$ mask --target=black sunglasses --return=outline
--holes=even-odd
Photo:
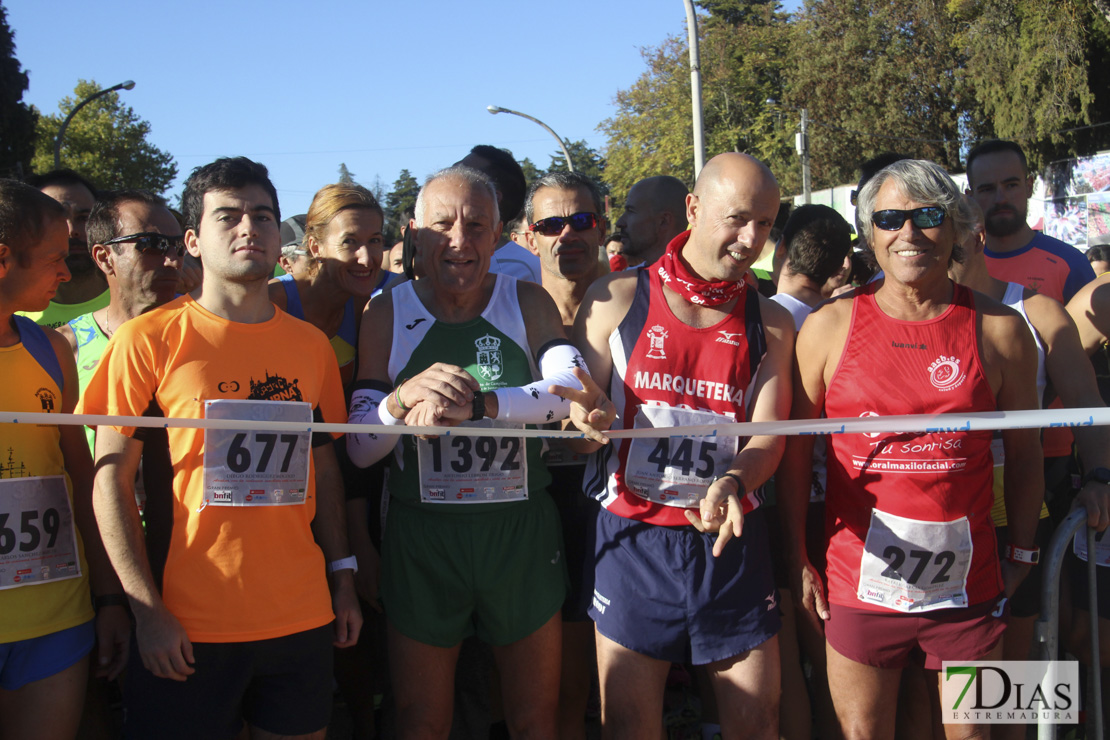
[[[936,206],[931,206],[907,210],[891,209],[874,212],[871,218],[873,224],[884,231],[897,231],[901,229],[908,217],[916,227],[923,229],[939,227],[944,221],[946,216],[944,209]]]
[[[584,231],[598,226],[599,218],[597,214],[590,212],[579,212],[568,217],[554,216],[539,220],[528,227],[530,231],[539,233],[545,236],[558,236],[569,222],[573,231]]]
[[[134,243],[137,250],[143,254],[156,254],[164,257],[170,255],[180,258],[185,254],[184,236],[169,236],[154,232],[143,232],[114,238],[103,243],[107,245],[111,245],[123,243]]]

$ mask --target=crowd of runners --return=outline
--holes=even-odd
[[[1030,659],[1040,600],[1040,553],[1069,509],[1084,506],[1090,527],[1110,526],[1110,430],[1101,425],[1073,429],[740,436],[725,424],[1102,406],[1109,386],[1110,276],[1096,277],[1083,252],[1029,228],[1026,211],[1034,179],[1017,144],[988,140],[969,152],[966,193],[937,164],[890,155],[863,164],[854,226],[827,206],[787,207],[772,171],[748,154],[722,153],[705,164],[691,192],[675,177],[647,177],[626,193],[624,213],[610,225],[597,184],[579,173],[549,172],[528,185],[511,154],[486,145],[426,179],[396,247],[383,243],[383,208],[365,187],[339,183],[320,188],[306,214],[283,219],[265,166],[238,156],[196,168],[185,184],[180,214],[146,190],[100,191],[72,170],[0,183],[0,413],[81,413],[132,418],[93,427],[33,422],[0,424],[0,738],[110,737],[112,692],[121,686],[125,738],[324,738],[338,690],[350,712],[354,737],[374,737],[387,710],[398,738],[584,738],[595,697],[604,738],[660,738],[666,689],[678,671],[699,687],[702,737],[735,738],[1023,737],[1026,727],[941,724],[938,696],[942,661]],[[1077,557],[1065,569],[1064,645],[1083,661],[1090,657],[1089,609],[1110,625],[1110,569],[1102,568],[1094,607]],[[346,435],[313,431],[315,424],[351,421],[375,429]],[[775,251],[770,275],[752,271],[765,248]],[[513,430],[574,430],[550,440]],[[164,425],[159,418],[205,420],[202,426]],[[671,427],[703,427],[697,435],[670,436]],[[1101,664],[1110,665],[1110,630],[1105,631]],[[476,703],[485,719],[463,719]]]

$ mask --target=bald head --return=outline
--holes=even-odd
[[[779,193],[779,185],[768,167],[759,160],[745,153],[727,152],[713,157],[703,168],[695,184],[693,194],[702,198],[709,189],[737,181],[749,181],[749,186],[760,190],[773,189],[777,200]]]
[[[754,261],[758,259],[778,214],[780,191],[776,180],[765,165],[749,155],[731,152],[719,155],[708,162],[700,174],[694,190],[687,199],[687,214],[691,235],[683,255],[701,278],[712,280],[739,280]]]
[[[685,201],[688,190],[682,181],[670,176],[654,176],[638,181],[629,191],[626,197],[625,210],[616,224],[617,232],[620,236],[625,254],[631,264],[652,263],[662,256],[667,244],[686,229]]]

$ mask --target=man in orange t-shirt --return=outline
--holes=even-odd
[[[332,646],[354,645],[361,625],[345,528],[342,484],[329,435],[264,429],[168,429],[174,473],[173,491],[147,491],[148,510],[161,495],[173,514],[167,543],[143,537],[133,493],[135,474],[143,448],[143,429],[114,425],[98,429],[94,505],[107,548],[129,596],[136,621],[136,657],[130,665],[125,700],[128,737],[235,737],[245,719],[255,733],[323,739],[331,708]],[[264,167],[245,158],[223,159],[195,170],[185,186],[186,247],[205,264],[203,282],[196,290],[128,322],[115,333],[87,389],[82,410],[88,413],[304,423],[344,420],[345,406],[334,354],[321,331],[282,312],[268,300],[267,284],[280,250],[278,199]]]

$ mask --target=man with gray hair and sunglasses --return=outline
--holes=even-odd
[[[110,297],[108,306],[73,319],[58,330],[71,345],[78,367],[78,375],[81,391],[86,387],[110,338],[118,327],[126,321],[170,301],[175,297],[185,249],[183,231],[162,198],[148,190],[103,191],[92,210],[87,225],[90,257],[107,279]],[[91,444],[93,430],[87,429]]]
[[[827,573],[818,574],[808,560],[804,536],[813,436],[790,436],[778,487],[786,523],[787,549],[804,619],[822,620],[828,647],[829,684],[839,723],[847,737],[893,736],[900,673],[911,659],[921,659],[939,691],[942,661],[1000,660],[1006,601],[1039,557],[1034,541],[1041,496],[1041,450],[1038,429],[1004,430],[1006,507],[1010,526],[1006,558],[1000,565],[990,514],[992,498],[991,431],[965,431],[962,427],[922,433],[875,432],[828,435],[826,503]],[[1035,387],[1037,357],[1031,334],[1016,311],[950,280],[948,270],[974,225],[969,206],[943,168],[924,160],[901,160],[882,169],[859,193],[859,221],[885,277],[823,306],[808,317],[797,339],[793,419],[876,417],[907,414],[970,413],[1038,408]],[[949,738],[977,729],[966,724],[945,724]]]
[[[389,627],[390,659],[401,737],[447,737],[452,723],[454,674],[462,641],[473,634],[491,645],[500,672],[506,722],[513,737],[555,738],[560,666],[561,612],[566,592],[566,563],[558,513],[547,490],[551,478],[541,457],[540,440],[512,434],[511,429],[565,419],[573,405],[550,390],[584,387],[599,392],[583,371],[583,359],[565,337],[558,308],[541,286],[490,271],[490,262],[502,229],[496,188],[486,174],[460,164],[431,175],[419,194],[411,223],[418,279],[402,283],[368,304],[360,338],[359,373],[351,398],[350,422],[393,425],[399,434],[348,434],[351,461],[365,467],[390,454],[380,593]],[[407,426],[460,426],[489,428],[488,434],[420,437],[404,433]]]

